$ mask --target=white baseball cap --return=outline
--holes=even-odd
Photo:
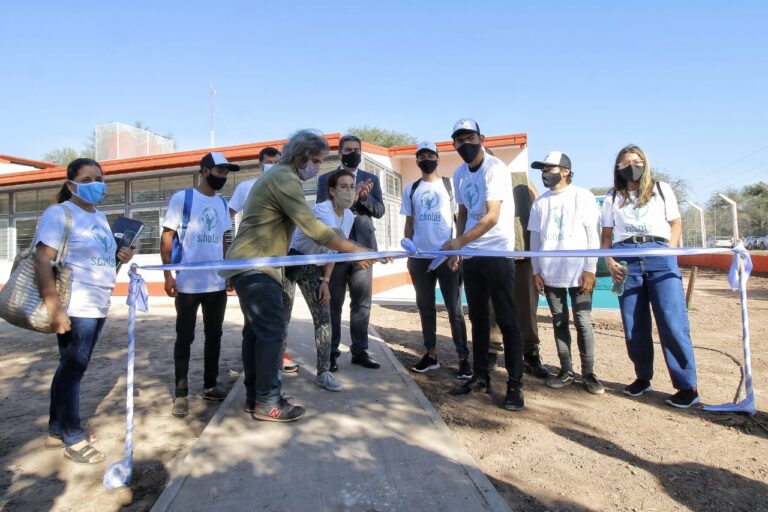
[[[415,154],[418,155],[421,151],[426,150],[428,150],[436,154],[438,154],[438,152],[435,144],[429,141],[424,141],[420,143],[419,143],[416,150]]]
[[[478,123],[474,119],[468,118],[462,118],[454,124],[452,135],[451,137],[454,139],[458,131],[470,131],[479,134],[481,133]]]
[[[530,165],[534,169],[541,169],[545,167],[557,166],[571,170],[571,162],[569,157],[560,151],[550,151],[543,161],[535,161]]]

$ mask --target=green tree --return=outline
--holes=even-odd
[[[45,161],[55,163],[61,165],[67,165],[72,161],[81,156],[77,150],[71,147],[63,147],[51,150],[43,154],[42,159]]]
[[[385,147],[401,146],[406,145],[415,144],[417,141],[416,137],[406,133],[383,129],[375,127],[370,127],[366,124],[361,127],[352,127],[348,129],[348,133],[360,137],[363,141]]]

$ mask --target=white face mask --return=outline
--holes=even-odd
[[[341,208],[350,208],[354,204],[355,196],[355,190],[335,190],[334,201],[335,205]]]
[[[271,169],[274,165],[274,164],[265,163],[261,165],[264,173],[265,173]]]

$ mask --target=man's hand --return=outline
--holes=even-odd
[[[451,271],[456,272],[460,269],[460,265],[463,260],[463,257],[459,256],[451,256],[447,261],[447,263],[448,267]]]
[[[441,249],[446,251],[453,250],[460,250],[463,248],[463,244],[460,242],[459,238],[455,238],[446,241],[442,246]]]
[[[364,182],[360,183],[357,187],[356,198],[356,202],[361,201],[365,201],[372,189],[374,184],[372,179],[369,179]]]
[[[318,290],[318,296],[320,304],[325,305],[330,304],[331,295],[329,289],[329,283],[326,281],[321,281],[320,286]]]
[[[165,282],[164,287],[166,294],[170,297],[177,297],[178,294],[176,285],[176,281],[174,277],[170,274],[165,276]]]
[[[581,285],[580,291],[583,293],[591,293],[594,289],[596,279],[596,275],[593,273],[584,271],[582,274]]]
[[[537,291],[540,295],[545,295],[544,281],[540,274],[536,274],[534,275],[533,276],[533,282],[535,287]]]

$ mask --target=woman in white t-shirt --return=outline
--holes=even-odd
[[[619,258],[626,266],[612,257],[605,258],[615,284],[624,281],[623,292],[619,299],[629,357],[635,365],[636,380],[624,389],[625,394],[636,397],[652,390],[651,382],[653,375],[653,350],[651,308],[657,325],[661,345],[673,386],[679,391],[665,401],[670,405],[680,408],[687,408],[699,402],[694,354],[680,271],[675,256],[642,256],[635,258]],[[677,247],[680,241],[682,227],[675,194],[668,184],[655,181],[645,153],[637,146],[631,145],[622,149],[617,156],[614,171],[614,187],[606,194],[601,216],[602,230],[601,248],[644,248]]]
[[[287,328],[291,318],[296,284],[298,284],[313,318],[317,356],[317,369],[316,384],[330,391],[340,391],[342,387],[331,374],[331,338],[329,281],[334,267],[333,262],[323,265],[314,264],[284,267],[284,306],[285,328],[282,349],[284,353],[287,343]],[[314,206],[313,211],[318,219],[336,231],[338,235],[348,238],[354,222],[354,215],[350,209],[355,199],[355,178],[352,172],[341,169],[330,174],[328,181],[328,193],[329,199]],[[327,249],[317,244],[297,227],[292,239],[289,255],[306,255],[328,253]]]
[[[51,386],[51,400],[47,448],[64,448],[64,456],[80,464],[95,464],[103,461],[106,456],[91,445],[93,438],[87,435],[80,423],[79,408],[80,383],[104,324],[110,303],[110,295],[115,285],[117,260],[125,264],[134,256],[131,248],[118,249],[105,215],[96,209],[106,193],[102,170],[97,161],[81,158],[70,163],[67,169],[67,179],[55,199],[58,204],[51,206],[43,213],[37,229],[35,263],[39,289],[57,335],[60,358]],[[71,221],[64,264],[73,269],[71,301],[65,310],[57,294],[52,266],[61,247],[67,214],[63,209],[69,210]]]

